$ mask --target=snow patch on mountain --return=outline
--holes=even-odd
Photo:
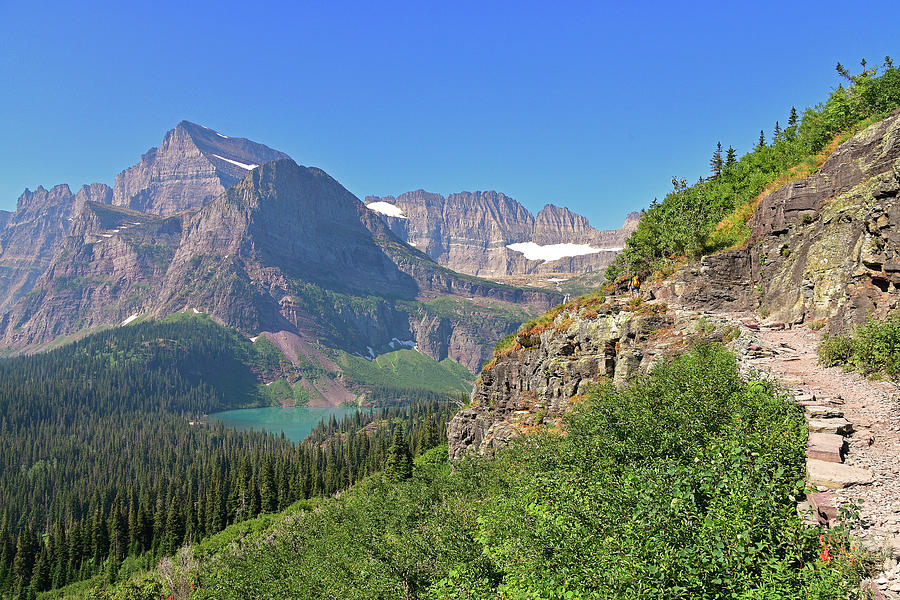
[[[366,204],[367,208],[376,212],[389,216],[403,219],[407,218],[400,207],[383,201],[378,201]]]
[[[224,161],[242,168],[246,170],[251,170],[258,167],[258,164],[247,164],[237,161],[226,158],[217,154],[212,154],[212,156]]]
[[[417,350],[417,343],[413,340],[401,340],[395,337],[387,344],[393,349],[396,349],[398,345],[402,347],[406,347]]]
[[[593,247],[588,244],[572,244],[566,243],[543,245],[538,244],[534,242],[524,242],[506,245],[506,247],[511,250],[524,254],[525,258],[529,260],[544,261],[554,261],[562,258],[593,254],[601,252],[610,252],[619,251],[623,248],[597,248]]]

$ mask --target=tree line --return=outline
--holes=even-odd
[[[257,402],[255,372],[271,367],[241,336],[206,320],[186,319],[181,321],[143,324],[104,332],[46,354],[0,361],[0,597],[21,599],[98,574],[115,581],[123,561],[140,561],[148,567],[156,558],[260,513],[278,511],[298,500],[332,495],[384,466],[398,435],[411,454],[439,445],[457,402],[446,396],[408,391],[405,405],[389,405],[321,423],[300,445],[267,433],[229,430],[217,422],[197,422],[202,414]]]

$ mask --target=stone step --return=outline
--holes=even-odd
[[[816,404],[817,405],[808,405],[804,406],[805,411],[810,417],[817,418],[839,418],[844,416],[844,413],[838,408]]]
[[[810,433],[828,433],[844,435],[849,435],[853,430],[853,424],[844,418],[812,418],[807,421]]]
[[[811,433],[807,442],[806,451],[807,457],[814,459],[839,463],[843,462],[843,456],[846,446],[846,442],[842,435],[826,433]]]
[[[806,393],[799,393],[795,395],[795,402],[799,404],[806,402],[814,402],[816,399],[815,395]]]
[[[808,458],[806,462],[807,468],[807,479],[810,484],[817,486],[823,486],[830,489],[840,489],[854,485],[863,485],[871,483],[873,478],[872,473],[868,470],[843,464]]]
[[[807,501],[820,524],[825,525],[837,518],[838,512],[835,495],[833,492],[819,492],[807,494]]]

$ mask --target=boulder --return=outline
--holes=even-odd
[[[806,414],[813,418],[840,418],[844,416],[843,411],[833,407],[818,405],[808,405],[804,407]]]
[[[815,514],[819,523],[825,526],[828,522],[837,518],[838,510],[835,504],[835,496],[833,492],[819,492],[807,494],[807,501]]]

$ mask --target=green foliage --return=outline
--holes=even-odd
[[[529,437],[491,460],[468,459],[448,465],[446,445],[417,457],[410,479],[369,477],[336,499],[321,502],[316,510],[286,515],[258,532],[235,536],[201,559],[195,599],[289,598],[742,598],[747,599],[846,598],[860,577],[859,569],[845,559],[819,559],[824,542],[835,548],[847,545],[839,531],[820,543],[817,530],[804,528],[794,506],[803,489],[805,429],[802,412],[762,381],[746,383],[740,379],[734,357],[718,346],[705,346],[657,369],[652,375],[621,390],[605,386],[594,389],[566,420],[565,433]]]
[[[819,360],[820,364],[827,367],[836,366],[843,366],[848,364],[853,351],[853,341],[848,335],[838,334],[827,338],[823,341],[818,350]]]
[[[882,374],[892,377],[900,377],[900,314],[894,312],[883,321],[868,318],[866,323],[858,328],[850,335],[836,335],[828,338],[819,346],[819,362],[826,366],[840,366],[868,375],[877,375]]]
[[[900,105],[900,70],[887,61],[880,76],[874,68],[865,69],[857,76],[838,70],[847,80],[847,87],[838,87],[825,102],[806,110],[798,121],[794,108],[788,120],[791,124],[782,132],[779,126],[772,144],[767,144],[762,130],[757,147],[737,160],[726,159],[726,165],[720,167],[721,153],[719,147],[711,163],[715,176],[690,186],[682,179],[673,178],[674,189],[660,202],[654,201],[643,214],[638,228],[627,240],[625,249],[607,270],[607,279],[614,280],[624,274],[636,272],[646,275],[658,271],[667,271],[671,257],[700,255],[743,243],[749,236],[749,228],[736,222],[719,224],[735,212],[734,219],[745,222],[752,214],[754,200],[773,182],[794,178],[816,164],[815,157],[840,133],[851,131],[881,118]]]
[[[428,356],[413,350],[405,349],[380,355],[371,361],[364,358],[337,351],[333,357],[343,371],[345,378],[367,388],[380,387],[389,387],[406,390],[422,390],[440,393],[470,393],[472,376],[463,366],[448,360],[439,362]]]
[[[395,431],[391,445],[388,450],[384,465],[384,475],[387,480],[394,482],[401,482],[412,478],[413,461],[411,452],[403,437],[403,433],[398,427]]]
[[[281,405],[295,405],[300,406],[308,404],[311,395],[310,391],[299,382],[292,384],[285,379],[278,379],[268,384],[261,384],[258,388],[258,395],[263,399],[265,404],[274,406]]]
[[[496,301],[489,304],[479,303],[463,298],[452,296],[442,296],[426,302],[421,303],[429,315],[445,318],[466,318],[475,313],[496,318],[508,322],[521,323],[531,315],[520,305],[513,304]]]

